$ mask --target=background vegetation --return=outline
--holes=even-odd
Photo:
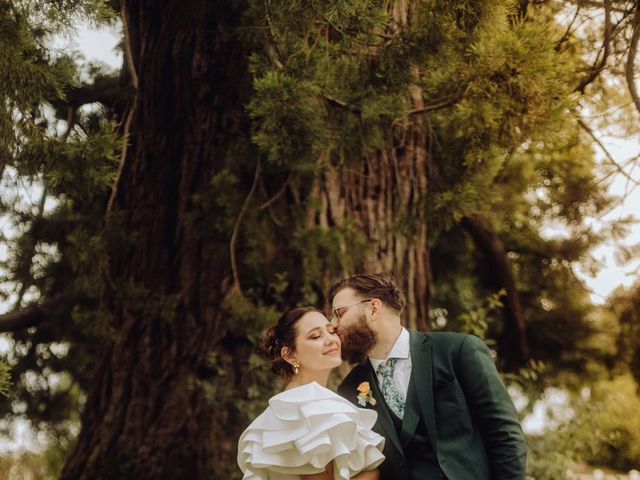
[[[0,411],[5,420],[24,419],[47,440],[45,452],[0,455],[0,469],[15,478],[239,478],[234,451],[239,434],[279,387],[252,351],[259,334],[284,308],[305,303],[325,307],[327,286],[353,271],[387,271],[398,277],[410,300],[404,321],[410,328],[463,331],[482,336],[494,350],[506,383],[525,401],[524,416],[551,386],[566,393],[569,414],[544,435],[531,436],[530,477],[537,479],[563,479],[573,461],[624,470],[639,469],[640,285],[616,291],[605,305],[594,305],[575,270],[599,268],[591,253],[602,241],[623,237],[635,219],[623,218],[602,229],[594,224],[619,202],[606,190],[614,174],[631,177],[637,158],[620,165],[606,150],[598,135],[613,128],[636,138],[640,103],[636,90],[640,12],[634,1],[374,0],[201,1],[168,2],[160,9],[151,1],[55,0],[0,0],[0,150],[2,243],[7,252],[0,295],[9,308],[0,321],[11,346],[0,373]],[[71,34],[77,23],[122,24],[124,65],[116,72],[51,47],[54,36]],[[637,247],[620,250],[621,262],[639,258]],[[550,225],[564,234],[549,235]]]

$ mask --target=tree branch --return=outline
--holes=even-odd
[[[633,25],[633,31],[626,63],[625,66],[625,74],[629,92],[638,112],[640,113],[640,98],[637,91],[634,75],[634,64],[637,53],[638,44],[640,37],[640,6],[634,14]]]
[[[286,179],[277,193],[270,198],[258,208],[262,210],[268,207],[273,203],[281,196],[285,193],[286,189],[287,186],[291,179],[292,175],[290,174],[289,174]],[[265,192],[266,194],[266,190],[265,188]]]
[[[106,219],[109,220],[109,216],[113,208],[117,193],[120,180],[123,172],[126,159],[129,142],[129,136],[131,123],[136,105],[134,101],[126,116],[122,137],[122,143],[118,168],[116,174],[112,187],[112,190],[106,208]]]
[[[131,75],[131,82],[134,89],[138,91],[138,85],[139,85],[137,72],[135,68],[131,46],[130,38],[130,34],[128,26],[128,22],[125,5],[127,3],[123,0],[121,3],[121,17],[123,25],[124,41],[124,50],[126,62]]]
[[[360,113],[363,111],[359,107],[349,104],[343,101],[326,94],[322,94],[323,98],[330,104],[337,107],[356,113]]]
[[[601,2],[590,0],[576,0],[572,2],[580,7],[606,8],[605,2]],[[624,13],[630,13],[630,10],[618,7],[610,6],[611,11],[619,12]]]
[[[67,106],[66,130],[61,139],[66,142],[74,126],[76,121],[77,111],[71,104]]]
[[[456,96],[449,96],[440,98],[433,101],[427,104],[420,108],[411,110],[407,112],[407,115],[414,115],[424,113],[429,111],[441,109],[446,108],[453,105],[461,99],[463,95],[458,95]]]
[[[97,102],[102,104],[107,108],[119,114],[122,110],[129,92],[128,88],[123,88],[118,75],[111,73],[105,74],[101,73],[92,78],[92,83],[83,83],[78,86],[67,88],[64,100],[56,99],[49,99],[49,103],[55,108],[58,118],[64,119],[67,118],[68,108],[70,107],[76,110],[84,105]]]
[[[603,4],[605,15],[604,35],[603,46],[603,54],[598,62],[596,56],[596,62],[590,70],[589,74],[586,76],[574,90],[584,94],[586,86],[593,82],[604,69],[610,52],[610,46],[612,29],[611,18],[611,9],[610,0],[604,0]]]
[[[578,4],[574,16],[568,26],[565,32],[561,38],[555,43],[555,51],[559,51],[562,44],[568,40],[571,32],[571,30],[577,18],[580,11],[580,4]]]
[[[607,158],[610,164],[614,166],[618,172],[622,174],[626,178],[635,185],[640,186],[640,182],[629,175],[624,169],[613,157],[606,147],[589,126],[580,119],[578,119],[578,124],[588,133],[601,149]]]
[[[32,327],[37,326],[50,315],[53,309],[61,303],[69,294],[61,294],[45,300],[38,304],[33,304],[20,310],[0,315],[0,333],[14,332]]]
[[[498,287],[503,288],[507,293],[504,302],[504,308],[503,312],[505,321],[504,332],[499,342],[503,355],[510,367],[518,366],[524,364],[529,355],[529,350],[526,338],[526,328],[519,297],[516,287],[515,276],[505,246],[486,220],[479,215],[471,215],[463,218],[461,224],[473,240],[478,249],[483,253],[490,266],[491,272]]]
[[[527,16],[527,12],[529,4],[529,0],[519,0],[518,3],[518,17],[520,18],[524,18]]]
[[[292,175],[289,176],[278,193],[264,203],[259,207],[259,210],[267,209],[269,215],[272,220],[277,226],[282,227],[283,223],[276,216],[274,210],[273,212],[272,203],[278,198],[286,191],[286,187]],[[262,177],[260,183],[260,188],[263,194],[267,197],[269,196]]]
[[[233,288],[241,292],[241,287],[236,258],[235,245],[242,218],[259,183],[261,167],[260,159],[258,159],[256,166],[254,178],[252,186],[242,206],[235,223],[231,237],[229,246],[232,271],[233,272],[234,284]]]
[[[265,46],[267,55],[276,69],[280,71],[284,70],[284,66],[281,60],[280,61],[281,54],[279,50],[278,36],[274,27],[271,15],[270,2],[269,0],[265,0],[265,14],[271,37],[271,42],[267,42]]]

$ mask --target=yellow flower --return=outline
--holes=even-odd
[[[366,407],[367,403],[373,406],[375,406],[377,402],[373,397],[370,387],[369,383],[365,381],[359,384],[357,388],[358,393],[357,398],[358,404],[362,407]]]
[[[357,389],[361,394],[366,396],[370,391],[370,387],[369,382],[367,382],[365,381],[358,385]]]

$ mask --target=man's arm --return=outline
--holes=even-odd
[[[464,338],[459,353],[459,368],[457,375],[473,418],[481,430],[487,451],[493,478],[497,480],[525,480],[527,447],[514,405],[500,379],[489,350],[482,340],[471,335]]]

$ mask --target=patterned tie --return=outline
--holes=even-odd
[[[393,372],[397,358],[391,358],[378,365],[377,372],[382,378],[381,386],[380,387],[383,395],[388,405],[395,414],[401,419],[403,418],[405,403],[397,389],[393,381]]]

